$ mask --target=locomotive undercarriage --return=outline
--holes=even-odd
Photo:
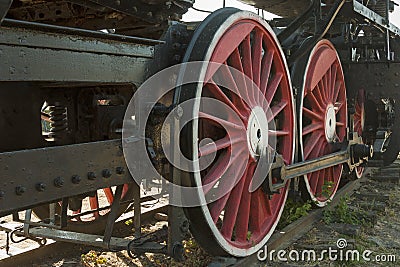
[[[206,51],[213,43],[206,45],[197,40],[202,33],[226,23],[222,18],[249,20],[246,14],[242,15],[235,10],[224,10],[195,31],[185,24],[173,23],[163,36],[162,41],[148,38],[158,38],[167,27],[168,21],[176,19],[192,5],[192,1],[141,3],[133,6],[127,1],[14,1],[7,14],[8,4],[0,5],[0,11],[7,15],[2,22],[0,30],[0,103],[2,114],[0,140],[0,161],[4,181],[0,189],[0,215],[14,214],[14,219],[25,222],[26,228],[16,233],[34,238],[49,238],[116,249],[126,249],[134,255],[148,251],[168,254],[178,259],[182,256],[182,239],[190,227],[202,246],[210,246],[214,253],[247,256],[258,244],[244,251],[235,247],[236,237],[224,237],[228,242],[224,247],[218,239],[219,231],[199,210],[169,206],[169,227],[152,236],[141,236],[137,230],[135,242],[111,238],[114,221],[127,207],[134,207],[136,228],[140,228],[140,190],[154,183],[154,177],[142,177],[142,187],[134,182],[124,158],[121,141],[124,114],[131,97],[148,77],[160,70],[189,59],[196,59],[198,51]],[[386,1],[387,8],[383,13],[380,6],[374,14],[358,1],[328,1],[321,7],[321,1],[311,1],[309,10],[297,19],[278,19],[270,23],[277,34],[290,69],[296,113],[309,109],[306,90],[302,89],[307,82],[306,73],[313,77],[311,61],[318,60],[318,48],[333,54],[336,50],[321,38],[328,38],[335,46],[340,59],[325,67],[343,69],[346,87],[331,104],[326,99],[326,120],[321,127],[327,128],[333,119],[345,128],[335,137],[325,132],[331,150],[327,153],[307,157],[308,120],[298,126],[304,135],[294,137],[292,143],[296,150],[285,154],[284,144],[278,144],[278,152],[271,158],[267,151],[258,153],[255,162],[272,161],[272,168],[260,189],[269,199],[278,198],[293,179],[292,189],[298,189],[299,177],[330,170],[336,178],[336,166],[346,165],[343,172],[361,175],[366,164],[373,166],[390,164],[397,156],[399,149],[398,93],[400,66],[398,60],[398,29],[387,20],[392,2]],[[154,107],[144,136],[135,136],[132,141],[145,139],[148,154],[157,170],[172,183],[196,185],[188,173],[177,170],[170,166],[160,146],[161,126],[168,114],[184,100],[168,95]],[[335,102],[344,101],[348,111],[340,118],[330,114],[339,108]],[[308,188],[318,206],[325,206],[329,201],[319,199],[310,182]],[[102,189],[110,202],[101,208],[96,201]],[[254,45],[257,35],[257,31],[248,34],[249,44]],[[31,210],[40,216],[41,222],[31,222]],[[26,219],[20,219],[16,212],[28,209]],[[89,211],[83,211],[83,199],[89,199]],[[256,18],[252,23],[262,30],[263,24]],[[161,195],[171,194],[163,183]],[[212,237],[199,237],[204,231],[210,232]],[[95,220],[80,220],[90,213]],[[98,32],[98,30],[112,29],[113,34]],[[280,85],[280,95],[285,95],[284,85]],[[205,137],[211,131],[203,125]],[[335,184],[339,184],[341,170],[338,178],[331,181]],[[91,235],[104,230],[104,236]],[[273,232],[274,226],[268,226],[267,233]],[[291,123],[296,124],[301,117],[292,119]],[[193,130],[185,129],[190,137]],[[168,240],[167,245],[161,244],[161,240]],[[170,3],[169,8],[159,8]],[[171,127],[171,139],[175,128]],[[244,50],[240,43],[240,53]]]

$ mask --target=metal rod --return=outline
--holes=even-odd
[[[30,222],[31,220],[32,213],[32,209],[29,209],[25,211],[25,221]],[[29,234],[30,225],[29,223],[25,223],[23,229],[25,237],[26,236],[30,235]]]
[[[388,28],[386,30],[386,44],[387,56],[387,60],[389,61],[391,60],[390,51],[390,32]],[[390,26],[389,14],[389,10],[390,0],[386,0],[386,25],[389,26]]]
[[[293,178],[317,171],[330,167],[346,162],[351,159],[347,150],[346,151],[342,151],[331,154],[321,157],[306,161],[286,166],[283,167],[281,171],[282,178],[287,179],[293,179]]]
[[[135,238],[140,238],[141,234],[141,214],[140,195],[140,185],[135,182],[133,185],[133,189],[134,205],[134,222],[135,234]]]
[[[115,222],[117,218],[119,209],[120,209],[120,200],[122,195],[123,187],[125,185],[118,185],[116,189],[111,207],[111,211],[110,211],[108,216],[106,228],[104,233],[103,244],[108,247],[110,247],[110,242]]]

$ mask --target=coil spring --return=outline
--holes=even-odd
[[[62,137],[63,133],[67,132],[68,125],[67,114],[67,108],[58,104],[53,105],[55,106],[51,106],[49,107],[50,113],[50,120],[52,121],[50,125],[51,127],[50,131],[49,136],[55,139],[60,138]]]

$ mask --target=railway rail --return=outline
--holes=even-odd
[[[400,152],[399,41],[400,29],[391,23],[389,15],[397,5],[391,0],[365,1],[357,0],[267,1],[250,1],[258,8],[269,10],[284,16],[269,22],[253,13],[232,8],[220,8],[200,23],[182,23],[179,17],[195,4],[193,0],[164,1],[110,0],[71,1],[1,0],[0,5],[0,141],[0,216],[13,214],[13,220],[25,223],[19,234],[36,240],[47,238],[94,245],[109,249],[127,250],[132,256],[146,252],[161,253],[181,260],[183,251],[182,238],[190,231],[201,246],[217,256],[245,257],[255,254],[270,239],[280,219],[289,193],[309,199],[318,207],[323,207],[334,200],[343,177],[359,179],[367,166],[384,166],[392,163]],[[159,188],[168,198],[168,230],[161,234],[141,235],[141,189]],[[131,241],[112,237],[115,221],[129,206],[134,208],[135,239]],[[17,212],[24,211],[26,216],[22,219]],[[32,213],[39,217],[39,221],[32,220]]]

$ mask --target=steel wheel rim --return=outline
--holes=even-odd
[[[346,137],[347,117],[347,111],[346,92],[343,73],[339,57],[333,45],[327,40],[321,40],[315,46],[309,55],[305,70],[300,98],[299,113],[299,135],[301,156],[304,161],[331,153],[333,150],[332,144],[335,142],[340,142],[344,141]],[[343,168],[343,165],[338,165],[306,175],[304,177],[306,188],[311,198],[317,206],[324,206],[332,200],[338,188]],[[333,118],[332,112],[332,108],[335,113]]]
[[[262,215],[261,211],[267,209],[263,201],[264,207],[249,207],[251,200],[248,200],[250,194],[240,196],[248,201],[246,208],[241,199],[236,201],[237,205],[229,204],[239,197],[235,194],[228,194],[215,202],[201,207],[202,213],[207,221],[208,225],[220,247],[229,254],[237,256],[246,256],[252,254],[261,248],[271,235],[277,224],[287,197],[287,185],[279,195],[273,196],[271,203],[278,205],[274,206],[270,222],[266,219],[256,225],[256,220],[250,219],[251,210],[258,213],[260,219]],[[208,48],[207,52],[202,60],[223,63],[230,60],[220,59],[215,51],[227,44],[219,41],[224,37],[237,31],[241,37],[236,36],[236,40],[241,40],[242,36],[244,41],[239,43],[228,57],[240,58],[239,44],[250,48],[252,52],[253,45],[258,47],[259,43],[257,38],[261,38],[262,47],[266,38],[274,51],[275,57],[272,64],[282,75],[277,87],[279,87],[276,92],[285,93],[286,106],[282,108],[282,114],[286,114],[290,121],[281,132],[277,130],[274,134],[280,135],[284,131],[284,137],[279,135],[278,139],[291,139],[280,149],[285,152],[284,158],[287,164],[293,161],[294,147],[294,127],[295,121],[293,99],[288,71],[282,50],[272,30],[266,23],[253,13],[228,9],[218,11],[210,16],[203,24],[212,23],[212,19],[225,12],[232,12],[221,25]],[[254,166],[250,152],[243,160],[245,164],[245,173],[231,192],[236,190],[241,191],[249,185],[248,172],[252,173]],[[221,206],[231,206],[225,213],[232,214],[236,217],[225,222],[225,216],[219,229],[217,225],[221,207],[220,201],[225,202]],[[266,195],[260,188],[250,195],[252,199],[265,199]],[[258,103],[254,103],[251,107],[238,116],[249,118],[252,111],[256,109]],[[200,173],[194,173],[195,186],[202,186],[204,178]],[[199,137],[199,123],[193,123],[193,139],[198,141]],[[257,226],[259,231],[251,232],[250,238],[244,236],[244,232],[248,233],[246,226],[252,227],[252,222],[255,230]],[[197,141],[193,148],[193,158],[197,158],[199,149]],[[264,77],[261,72],[260,76],[255,75],[256,84],[262,84]],[[203,85],[199,83],[196,93],[198,98],[202,96]],[[254,28],[243,36],[243,29],[250,25]],[[249,65],[254,66],[258,61],[262,66],[262,61],[258,54],[253,54],[258,56],[259,61],[255,60]],[[249,35],[255,28],[254,41],[250,42]],[[247,211],[248,215],[242,216],[243,220],[238,219],[243,209]],[[190,57],[186,57],[186,61],[190,61]],[[233,228],[235,228],[235,236],[233,236]],[[205,200],[204,194],[200,199]],[[279,93],[273,93],[273,97]],[[241,109],[246,109],[244,105]],[[205,71],[202,75],[206,75]]]

